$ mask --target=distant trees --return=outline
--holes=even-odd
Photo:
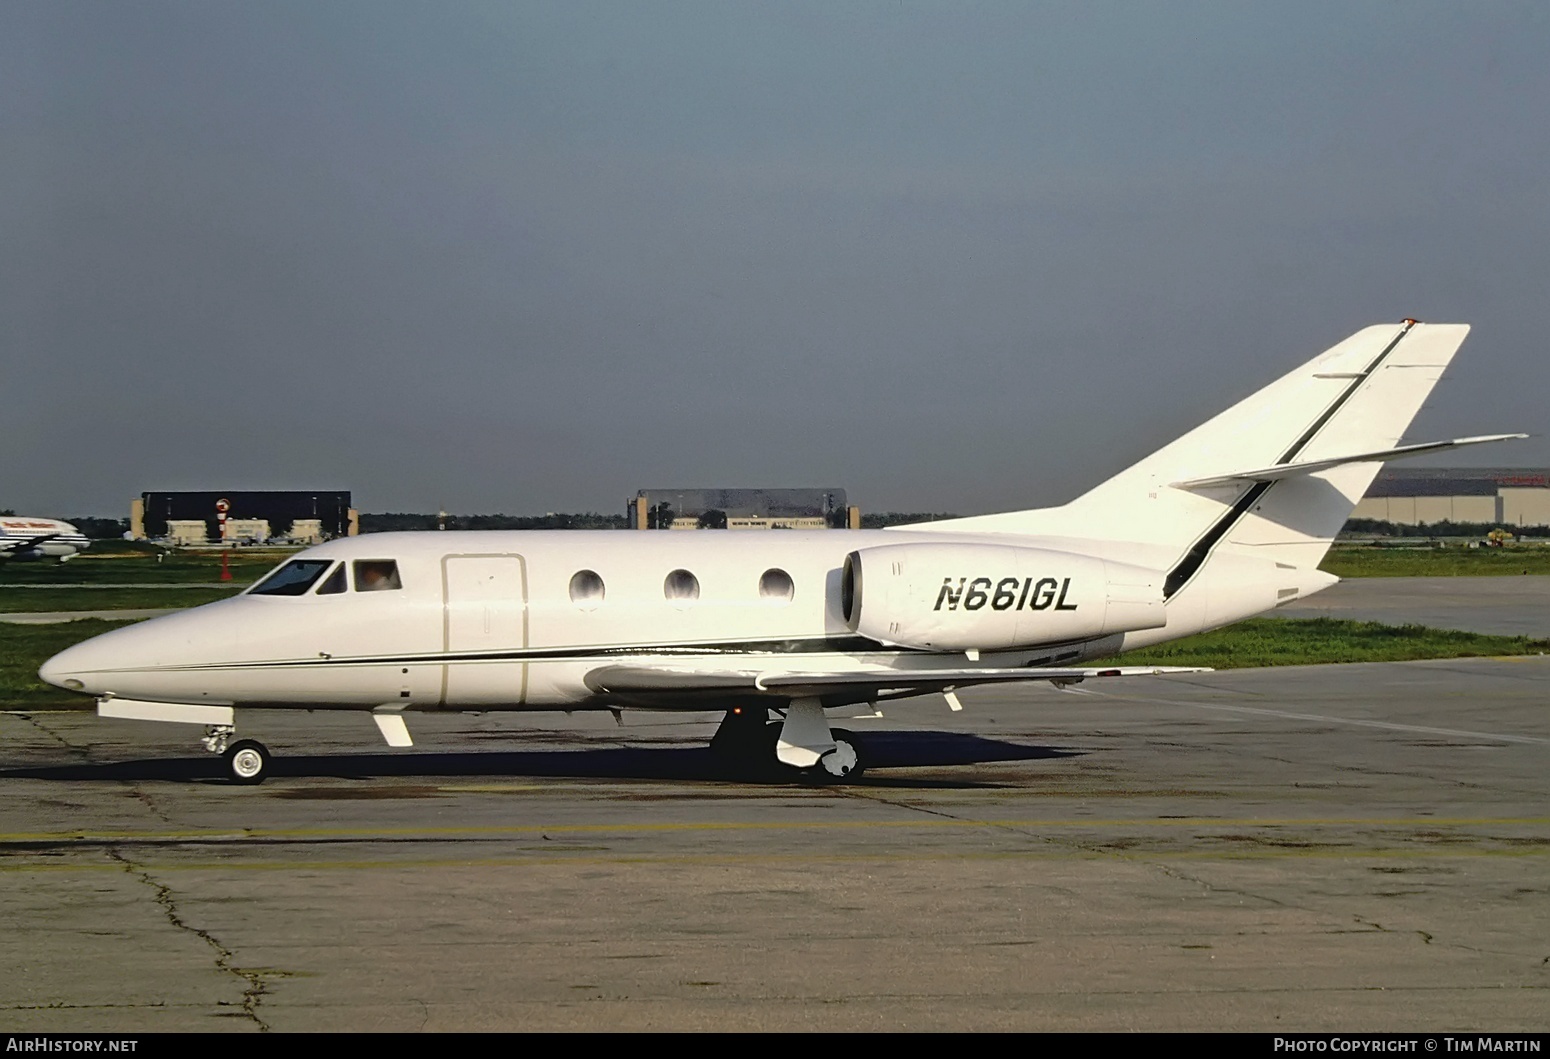
[[[1350,519],[1343,528],[1342,535],[1349,535],[1412,538],[1458,537],[1465,538],[1483,538],[1491,529],[1506,528],[1519,536],[1550,536],[1550,526],[1514,526],[1493,522],[1480,523],[1443,521],[1416,525],[1369,519]]]
[[[77,516],[64,519],[76,527],[82,534],[91,539],[100,540],[122,538],[129,528],[128,520],[85,516]]]
[[[551,513],[540,516],[511,516],[503,514],[481,515],[449,515],[444,519],[448,530],[525,530],[548,529],[627,529],[626,516],[595,513]],[[436,530],[440,520],[436,514],[395,513],[363,513],[359,519],[362,533],[422,530]]]
[[[540,516],[480,515],[449,515],[444,519],[448,530],[544,529],[628,529],[627,516],[593,513],[553,513]],[[438,515],[407,513],[363,513],[359,519],[362,533],[416,530],[436,530]],[[889,513],[863,514],[861,528],[872,529],[904,524],[935,521],[960,517],[950,513]],[[648,529],[671,529],[678,514],[668,500],[647,507],[646,524]],[[724,510],[710,509],[697,516],[696,523],[700,529],[727,529],[729,516]],[[833,528],[845,528],[847,515],[843,508],[831,513],[830,524]]]
[[[663,501],[649,507],[647,511],[647,529],[670,529],[674,520],[671,503]]]
[[[861,519],[861,529],[881,529],[889,526],[938,521],[961,517],[951,513],[909,513],[888,512],[884,513],[863,513]]]

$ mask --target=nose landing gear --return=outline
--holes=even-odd
[[[270,752],[262,743],[255,740],[241,740],[231,745],[222,756],[228,778],[235,784],[250,785],[262,782],[271,760]]]
[[[234,725],[208,725],[201,741],[207,750],[222,756],[227,777],[233,784],[250,785],[262,782],[272,757],[266,746],[255,740],[242,740],[228,744],[235,731]]]

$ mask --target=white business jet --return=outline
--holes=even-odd
[[[1337,580],[1316,567],[1383,461],[1523,435],[1503,435],[1400,446],[1400,437],[1462,342],[1468,327],[1405,322],[1367,328],[1066,505],[871,531],[750,533],[554,532],[388,533],[336,540],[302,552],[238,597],[115,630],[55,655],[39,671],[52,684],[97,696],[100,716],[205,725],[204,741],[238,784],[261,781],[271,756],[256,740],[232,741],[236,709],[253,707],[357,710],[371,715],[390,746],[412,745],[404,715],[418,711],[563,709],[726,711],[711,747],[753,775],[801,772],[820,779],[855,777],[866,767],[865,743],[829,725],[828,710],[935,692],[958,709],[956,689],[977,685],[1180,672],[1180,668],[1092,666],[1091,661],[1239,621],[1325,588]]]
[[[14,561],[19,562],[36,561],[51,558],[63,563],[90,546],[91,541],[72,524],[59,520],[27,516],[0,516],[0,562]]]

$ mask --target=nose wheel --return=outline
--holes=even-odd
[[[271,754],[263,744],[255,740],[241,740],[230,745],[223,754],[223,761],[229,780],[235,784],[249,785],[261,783],[267,772],[271,759]]]

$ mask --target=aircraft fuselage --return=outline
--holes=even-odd
[[[240,596],[126,627],[64,652],[48,662],[44,678],[95,695],[199,703],[372,707],[397,701],[414,708],[606,707],[616,698],[588,686],[585,674],[606,662],[695,663],[778,671],[963,666],[964,654],[922,651],[855,634],[844,615],[842,578],[847,555],[871,547],[980,541],[984,538],[911,532],[832,531],[538,532],[391,533],[338,540],[306,550],[290,561],[323,564],[307,587],[296,595],[264,594],[262,584]],[[1092,577],[1092,557],[1051,550],[1057,568],[1063,554],[1080,573],[1052,569],[1029,585],[1032,606],[1069,613],[1103,607],[1103,586]],[[1068,664],[1113,653],[1122,636],[1057,636],[984,657],[984,665]],[[394,563],[400,588],[367,589],[354,583],[355,564]],[[971,587],[989,575],[967,568],[961,576]],[[343,591],[325,592],[330,576],[344,582]]]

